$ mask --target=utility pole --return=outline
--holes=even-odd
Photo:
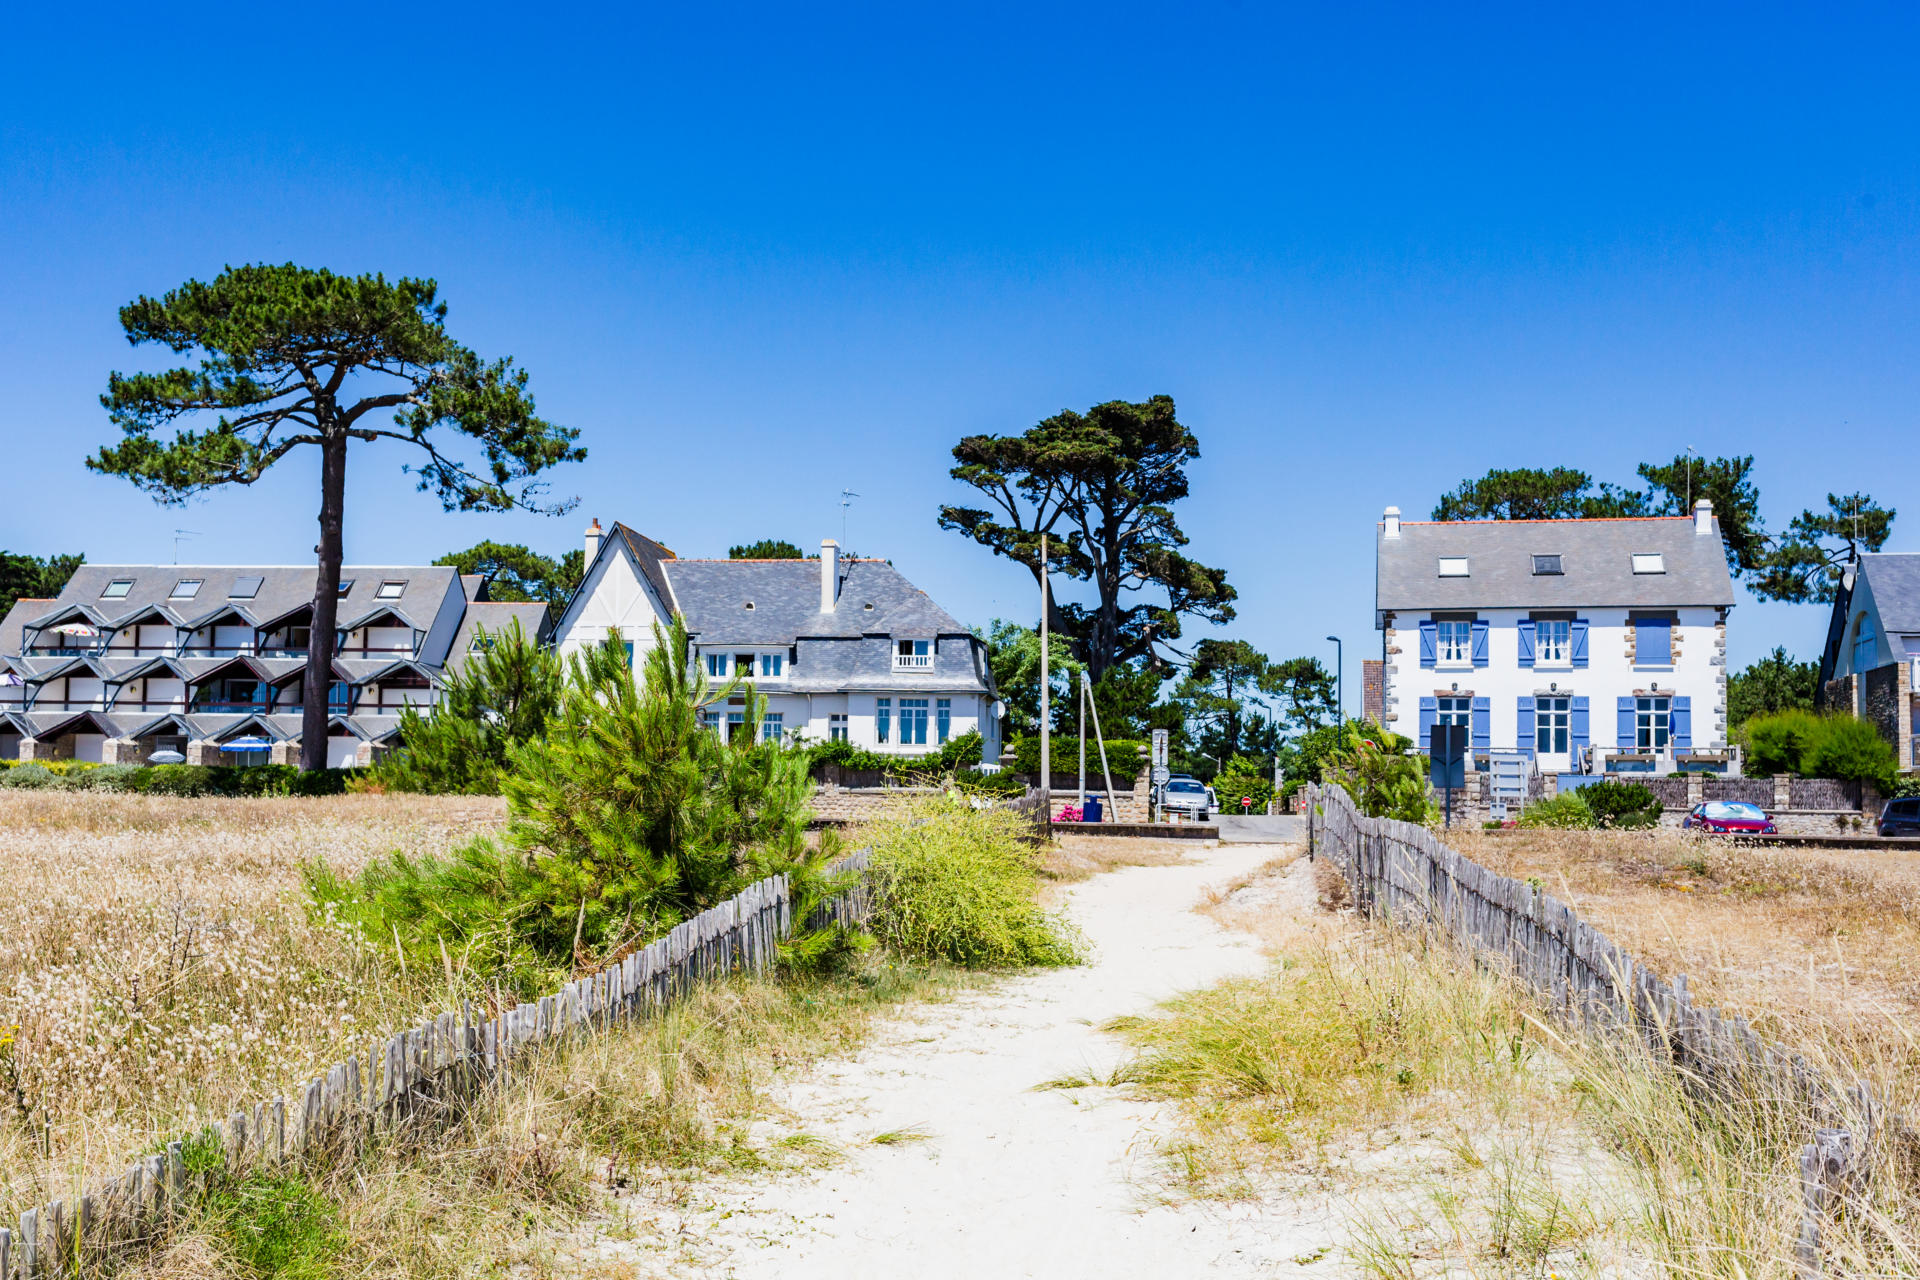
[[[1039,786],[1049,822],[1051,821],[1051,797],[1049,655],[1049,622],[1048,539],[1044,533],[1041,538],[1040,571],[1040,734],[1041,738]]]
[[[847,545],[848,517],[852,500],[862,496],[849,489],[842,489],[841,494],[841,505],[843,509],[843,536],[841,542],[843,553]]]
[[[1084,676],[1082,671],[1082,679],[1076,682],[1078,696],[1077,709],[1078,749],[1078,797],[1077,802],[1084,814],[1086,795],[1086,732],[1087,698]]]
[[[1341,725],[1345,724],[1344,705],[1344,678],[1343,645],[1339,637],[1330,635],[1325,638],[1336,644],[1336,695],[1338,719]]]

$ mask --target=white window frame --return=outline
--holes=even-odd
[[[723,680],[727,678],[729,658],[727,654],[722,652],[709,652],[704,655],[707,678],[713,680]]]
[[[830,741],[850,741],[849,717],[847,713],[831,713],[828,718],[829,729],[828,736]]]
[[[1469,667],[1472,662],[1472,620],[1448,619],[1436,619],[1436,665],[1443,667]],[[1457,640],[1448,639],[1457,634]]]
[[[760,652],[757,657],[759,678],[763,680],[779,680],[785,678],[786,653],[777,651]]]
[[[1631,558],[1632,572],[1636,575],[1652,575],[1665,573],[1664,560],[1664,553],[1633,553]]]
[[[108,582],[103,588],[99,599],[126,599],[135,581],[128,579],[115,579]]]
[[[194,579],[184,578],[176,581],[169,594],[168,599],[195,599],[204,584],[205,579]],[[191,590],[182,590],[189,586]]]
[[[1534,749],[1538,755],[1565,755],[1571,752],[1570,716],[1572,699],[1570,695],[1550,694],[1536,697]]]
[[[927,737],[931,715],[931,700],[923,697],[903,697],[896,700],[896,727],[897,745],[901,747],[923,747],[927,745]],[[917,734],[911,731],[917,728]]]
[[[1635,724],[1636,728],[1636,749],[1641,751],[1664,752],[1671,748],[1672,700],[1671,695],[1636,696]]]
[[[375,591],[375,600],[399,600],[402,596],[409,580],[383,580]]]
[[[1468,727],[1471,731],[1472,715],[1472,695],[1449,695],[1437,695],[1435,725],[1458,725]]]
[[[1438,576],[1443,578],[1460,577],[1471,577],[1469,556],[1440,556],[1438,560]]]
[[[918,671],[931,670],[934,665],[936,644],[930,639],[895,639],[894,644],[893,666],[896,671]]]
[[[784,740],[784,713],[778,712],[763,712],[762,725],[762,741],[778,743]]]
[[[1535,620],[1535,666],[1540,667],[1571,667],[1571,619],[1561,618],[1544,618]]]

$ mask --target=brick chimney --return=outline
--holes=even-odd
[[[1713,531],[1713,511],[1711,501],[1703,497],[1696,501],[1693,508],[1694,530],[1696,536],[1710,535]]]
[[[1401,535],[1401,510],[1396,506],[1387,506],[1383,514],[1384,537],[1391,539],[1398,539]]]
[[[598,553],[602,541],[603,531],[598,519],[594,517],[586,531],[584,544],[585,556],[585,568],[591,567]]]
[[[821,543],[820,566],[820,580],[821,612],[826,615],[836,611],[838,589],[838,549],[836,540],[826,539]]]

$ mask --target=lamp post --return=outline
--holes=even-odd
[[[1343,646],[1341,639],[1336,636],[1330,635],[1325,638],[1336,645],[1336,695],[1337,709],[1340,723],[1344,726],[1344,679]]]

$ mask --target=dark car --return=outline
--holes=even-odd
[[[1725,801],[1709,801],[1696,806],[1683,821],[1682,827],[1717,833],[1748,834],[1776,834],[1776,827],[1769,815],[1758,806],[1747,802]]]
[[[1920,796],[1887,801],[1879,818],[1877,826],[1879,835],[1886,837],[1920,837]]]

